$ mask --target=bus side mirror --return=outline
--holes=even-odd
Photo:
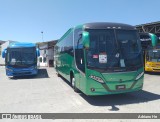
[[[40,52],[38,48],[36,49],[37,57],[41,56],[40,55]]]
[[[8,49],[4,49],[2,53],[2,58],[5,58],[7,50]]]
[[[149,52],[147,51],[145,55],[146,55],[146,61],[150,60],[149,59]]]
[[[149,57],[147,55],[146,58],[147,62],[149,59]]]
[[[84,48],[87,48],[85,49],[89,48],[90,45],[89,32],[84,31],[82,34],[82,41]]]
[[[149,33],[149,35],[152,41],[152,46],[156,46],[158,42],[158,37],[154,34],[153,33]]]

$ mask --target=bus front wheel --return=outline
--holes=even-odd
[[[60,76],[60,75],[57,70],[56,74],[59,78]]]
[[[75,92],[79,92],[79,91],[75,84],[75,78],[73,77],[71,78],[71,82],[72,88],[73,88]]]

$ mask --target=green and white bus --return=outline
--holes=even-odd
[[[143,86],[144,72],[142,52],[140,40],[138,32],[134,26],[129,25],[125,24],[115,23],[100,22],[98,23],[90,23],[79,25],[73,28],[70,28],[59,40],[55,46],[55,58],[54,56],[55,62],[55,67],[57,74],[62,76],[70,82],[75,92],[80,91],[87,95],[97,95],[116,94],[137,91],[141,90]]]

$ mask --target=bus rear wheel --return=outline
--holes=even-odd
[[[73,76],[71,79],[71,85],[74,91],[78,93],[79,91],[75,84],[75,78]]]

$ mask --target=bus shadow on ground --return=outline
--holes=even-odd
[[[145,74],[152,75],[159,75],[160,77],[160,72],[146,72],[145,70]]]
[[[63,81],[64,82],[70,86],[72,89],[71,83],[62,76],[61,75],[59,76]]]
[[[160,99],[160,95],[158,94],[152,93],[148,91],[142,90],[140,91],[132,92],[128,93],[116,94],[109,95],[93,96],[88,96],[83,93],[82,92],[78,93],[82,98],[90,104],[94,106],[111,106],[111,109],[108,110],[112,111],[119,111],[119,108],[115,106],[120,105],[135,104],[148,102],[156,100],[159,100]],[[65,82],[72,88],[70,82],[66,80],[66,79],[61,76],[59,77]]]
[[[156,100],[160,99],[160,95],[152,93],[147,91],[142,90],[140,91],[129,93],[118,94],[112,95],[96,96],[87,96],[81,93],[80,96],[85,99],[88,103],[94,106],[110,106],[113,107],[109,110],[112,111],[118,111],[119,109],[119,108],[115,106],[120,105],[124,105],[131,104],[142,103]]]
[[[49,77],[48,73],[46,69],[38,69],[38,75],[34,78],[49,78]]]
[[[10,78],[11,79],[15,80],[22,79],[36,79],[45,78],[49,78],[49,77],[48,73],[46,69],[38,69],[38,74],[35,76],[18,76]]]

